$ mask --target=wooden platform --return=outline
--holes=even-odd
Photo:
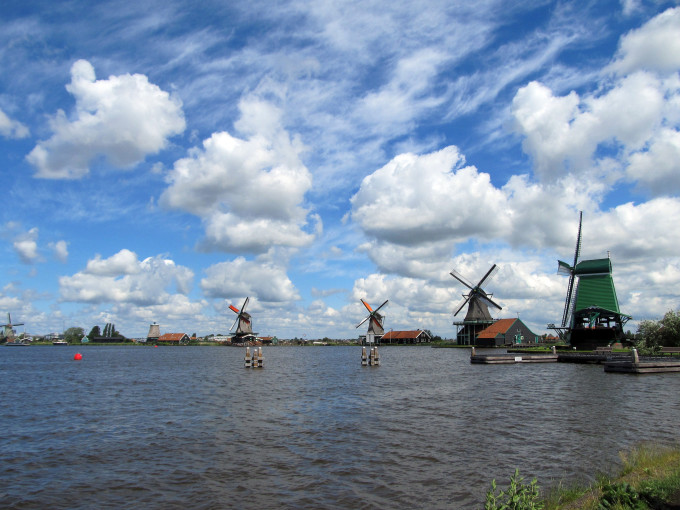
[[[680,372],[680,361],[643,361],[635,362],[630,359],[625,361],[606,361],[604,364],[604,371],[607,372],[632,373],[636,374],[655,373]]]
[[[526,363],[553,363],[558,361],[558,356],[554,354],[475,354],[470,357],[470,363],[481,364],[503,364]]]

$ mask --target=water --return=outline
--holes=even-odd
[[[212,347],[34,347],[0,349],[0,426],[0,508],[316,508],[481,508],[493,477],[504,487],[515,468],[544,487],[611,469],[618,462],[618,452],[647,439],[670,444],[678,440],[680,373],[639,376],[604,373],[601,366],[562,364],[470,365],[467,350],[420,347],[382,347],[380,367],[361,367],[359,347],[265,347],[265,369],[243,369],[244,349]],[[73,361],[74,352],[82,352],[83,361]]]

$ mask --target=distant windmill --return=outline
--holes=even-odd
[[[469,305],[467,313],[463,321],[454,321],[454,325],[459,327],[456,337],[458,345],[475,345],[478,334],[487,327],[495,322],[488,309],[490,305],[500,310],[503,308],[491,299],[492,295],[487,293],[483,290],[482,285],[489,281],[496,273],[498,268],[495,263],[475,286],[454,269],[450,274],[469,289],[468,293],[463,295],[463,300],[454,309],[454,318],[467,305]]]
[[[15,326],[21,326],[25,323],[12,323],[10,313],[7,313],[7,324],[0,325],[3,329],[3,337],[8,340],[13,339],[15,334],[14,329]]]
[[[624,340],[623,326],[631,317],[620,312],[612,275],[612,266],[610,258],[583,260],[579,261],[582,235],[582,212],[580,212],[576,246],[572,266],[558,259],[558,273],[569,276],[566,299],[560,328],[551,324],[547,327],[560,331],[560,335],[565,335],[571,345],[587,349],[607,345]]]
[[[498,266],[494,264],[476,286],[471,285],[461,274],[454,270],[449,274],[470,289],[469,293],[465,295],[463,300],[457,307],[454,316],[458,315],[464,306],[469,303],[468,311],[464,321],[477,321],[481,320],[486,321],[493,320],[488,309],[488,305],[493,306],[500,310],[503,308],[491,299],[492,294],[488,294],[483,290],[482,286],[486,280],[491,280],[498,270]]]
[[[152,342],[156,341],[157,342],[161,335],[160,334],[160,325],[155,322],[154,322],[149,326],[149,331],[147,337],[147,342]]]
[[[369,313],[355,328],[359,327],[367,321],[369,321],[366,337],[367,344],[373,343],[380,340],[384,334],[384,330],[383,326],[384,320],[384,316],[378,311],[389,302],[386,299],[379,307],[374,310],[371,307],[364,299],[360,299],[360,300]]]
[[[238,342],[249,339],[250,337],[254,337],[252,326],[251,315],[245,311],[246,308],[249,302],[249,297],[246,298],[240,310],[234,306],[230,304],[229,307],[233,312],[237,314],[235,321],[231,327],[230,331],[237,327],[233,334],[235,342]]]

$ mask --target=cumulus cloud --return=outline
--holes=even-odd
[[[7,138],[24,138],[29,136],[29,131],[26,126],[19,122],[11,119],[0,109],[0,135]]]
[[[39,256],[38,251],[38,238],[39,232],[37,227],[35,227],[26,232],[16,237],[13,243],[14,250],[19,256],[22,261],[27,264],[31,264],[37,260]]]
[[[288,302],[300,299],[296,289],[283,268],[261,261],[249,261],[242,257],[238,257],[234,261],[218,263],[206,269],[206,278],[202,279],[200,285],[207,297],[232,299],[256,296],[258,301],[273,302]]]
[[[269,103],[253,98],[245,98],[240,104],[241,118],[235,125],[246,138],[238,138],[226,132],[215,133],[202,143],[204,147],[191,149],[189,157],[176,161],[168,177],[169,186],[161,196],[161,203],[167,207],[184,210],[202,218],[205,225],[204,248],[228,251],[261,253],[273,246],[301,247],[310,243],[315,235],[307,232],[309,225],[308,210],[303,207],[305,193],[311,188],[312,180],[310,173],[300,160],[300,154],[304,148],[298,139],[290,137],[281,125],[281,111]],[[320,219],[315,215],[316,227],[320,228]]]
[[[61,240],[54,243],[50,243],[50,247],[53,251],[56,258],[61,262],[65,263],[68,258],[68,244],[65,240]]]
[[[150,82],[146,76],[140,74],[112,76],[105,80],[96,80],[94,67],[87,60],[79,60],[71,67],[71,82],[66,87],[76,100],[75,111],[71,119],[60,109],[50,122],[54,134],[47,140],[39,142],[27,157],[28,161],[37,168],[37,177],[64,179],[80,178],[89,172],[89,165],[97,156],[104,156],[116,167],[130,167],[142,160],[148,155],[157,153],[166,146],[168,137],[181,133],[186,127],[180,101]]]
[[[357,193],[351,198],[352,210],[351,217],[371,236],[399,245],[414,245],[418,243],[462,239],[472,235],[489,238],[499,234],[506,228],[508,219],[504,212],[506,208],[506,196],[492,185],[488,174],[478,172],[474,167],[464,166],[465,160],[456,147],[450,146],[439,151],[420,156],[413,154],[401,154],[363,180]]]
[[[543,182],[553,182],[570,173],[593,179],[599,179],[612,184],[624,177],[657,194],[677,192],[680,188],[677,176],[680,166],[677,156],[680,122],[680,79],[677,74],[680,69],[680,7],[664,12],[622,38],[616,60],[604,71],[615,71],[613,80],[603,82],[596,92],[580,96],[574,91],[562,96],[556,95],[544,83],[532,82],[519,89],[513,100],[512,109],[516,130],[524,137],[523,148],[533,159],[535,176]]]
[[[194,274],[189,268],[176,265],[173,261],[160,256],[149,257],[140,262],[135,254],[126,249],[104,260],[99,256],[88,262],[86,269],[73,275],[59,278],[61,300],[66,301],[93,303],[123,303],[141,306],[155,306],[167,303],[173,294],[168,291],[174,289],[178,293],[184,295],[189,293]]]
[[[680,26],[680,7],[675,7],[667,10],[653,18],[639,29],[633,30],[621,38],[615,61],[610,65],[610,69],[619,74],[626,74],[636,70],[644,69],[661,72],[676,72],[680,67]]]

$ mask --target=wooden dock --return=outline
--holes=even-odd
[[[507,354],[503,353],[481,354],[477,354],[475,348],[472,348],[471,353],[470,362],[474,364],[503,364],[526,363],[553,363],[558,361],[558,356],[555,352],[547,354],[528,354],[524,353],[520,354],[514,353]]]
[[[624,361],[608,361],[604,363],[604,372],[631,373],[637,374],[656,373],[680,372],[680,361],[660,361],[654,360],[646,361],[644,360],[636,362],[631,359]]]

